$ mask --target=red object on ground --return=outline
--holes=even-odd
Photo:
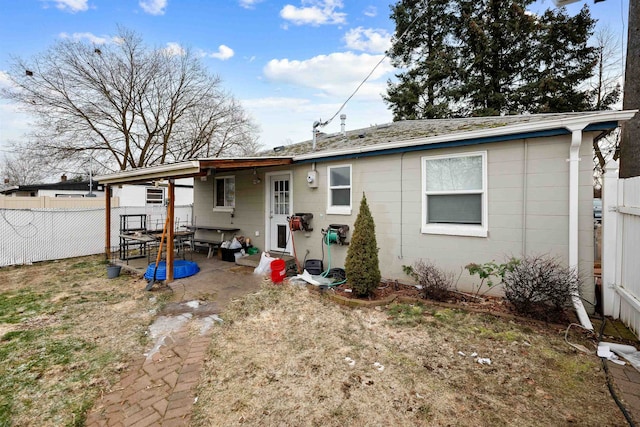
[[[281,283],[284,278],[286,274],[285,265],[285,261],[281,259],[277,259],[272,261],[270,266],[271,268],[271,279],[273,283]]]

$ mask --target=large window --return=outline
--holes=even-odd
[[[422,233],[428,233],[461,235],[487,237],[487,224],[486,151],[461,155],[422,157],[423,210]]]
[[[148,187],[146,189],[146,204],[164,204],[164,188]]]
[[[343,214],[350,215],[352,208],[352,188],[351,165],[342,165],[336,166],[328,167],[328,203],[327,214]]]
[[[235,203],[235,178],[232,176],[225,177],[215,177],[214,194],[214,210],[227,211],[233,210]]]

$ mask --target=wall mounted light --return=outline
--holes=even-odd
[[[253,173],[253,181],[252,181],[254,185],[261,183],[261,179],[260,179],[257,174],[257,170],[254,166]]]

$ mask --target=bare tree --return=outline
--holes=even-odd
[[[130,30],[120,29],[114,42],[98,46],[72,40],[63,40],[29,61],[14,57],[9,74],[15,86],[2,94],[8,98],[19,103],[37,117],[37,126],[28,143],[30,149],[51,160],[64,161],[77,158],[80,153],[90,153],[98,164],[113,170],[123,170],[205,156],[220,156],[246,144],[254,144],[256,127],[231,95],[222,90],[219,78],[207,72],[200,60],[189,51],[173,52],[166,49],[151,49],[144,45],[140,36]]]
[[[616,34],[612,32],[610,28],[605,26],[599,29],[594,35],[595,44],[597,55],[597,62],[594,75],[590,82],[590,88],[589,93],[592,99],[592,110],[599,110],[609,109],[611,105],[615,104],[619,101],[621,93],[621,84],[622,74],[620,68],[622,61],[619,55],[619,45],[620,41]]]
[[[29,185],[43,182],[47,176],[47,172],[42,168],[39,159],[32,157],[27,154],[5,154],[0,164],[0,173],[5,185]]]
[[[608,109],[620,100],[622,75],[620,68],[622,60],[619,56],[619,38],[607,27],[603,27],[596,32],[594,36],[597,53],[597,63],[594,75],[590,82],[591,110],[603,110]],[[594,184],[596,188],[601,188],[603,171],[607,161],[613,158],[617,160],[619,156],[619,148],[620,134],[617,129],[611,132],[599,136],[593,140],[594,156]]]

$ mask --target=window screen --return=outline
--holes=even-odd
[[[483,209],[485,186],[484,155],[469,155],[445,157],[441,156],[424,158],[423,169],[425,207],[424,224],[458,224],[483,225]]]

